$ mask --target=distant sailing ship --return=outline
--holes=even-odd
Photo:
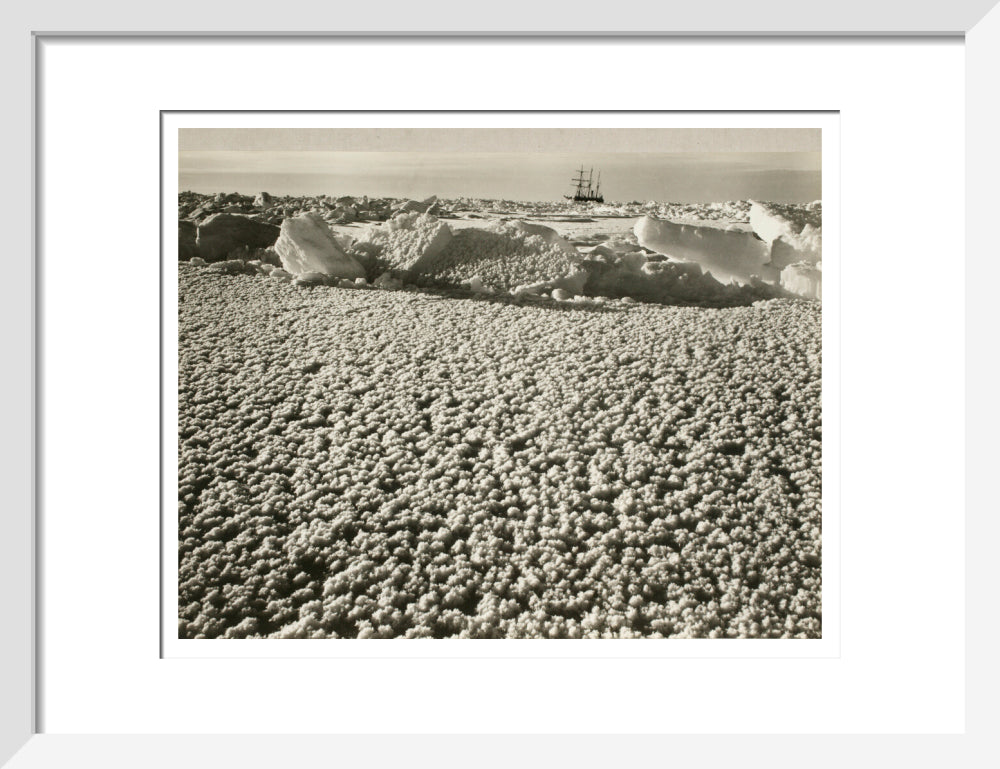
[[[574,196],[564,195],[565,198],[577,202],[594,202],[603,203],[604,199],[600,192],[600,170],[596,187],[593,184],[593,168],[590,169],[589,177],[584,177],[584,168],[579,169],[579,175],[572,180],[576,185],[576,190]]]

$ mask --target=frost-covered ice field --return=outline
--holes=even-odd
[[[778,298],[719,309],[649,303],[524,301],[488,294],[292,285],[263,275],[231,274],[179,264],[179,634],[181,638],[530,637],[819,637],[821,633],[821,305],[813,300]]]

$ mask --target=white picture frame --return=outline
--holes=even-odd
[[[911,766],[972,765],[995,746],[990,685],[996,682],[995,665],[988,650],[992,616],[974,608],[992,606],[989,543],[995,541],[996,521],[990,514],[990,477],[998,456],[993,439],[998,423],[990,385],[995,367],[988,353],[997,316],[986,293],[997,270],[987,238],[990,218],[1000,199],[993,183],[1000,166],[995,140],[1000,114],[992,99],[1000,57],[1000,14],[989,0],[915,9],[903,3],[849,3],[817,20],[801,9],[785,13],[784,3],[765,3],[748,10],[739,3],[718,3],[724,8],[659,11],[648,16],[624,15],[620,6],[593,15],[542,8],[515,17],[521,22],[499,25],[460,8],[432,15],[415,7],[394,16],[395,28],[416,32],[527,32],[630,33],[638,26],[667,34],[893,34],[966,38],[966,252],[966,413],[974,416],[964,426],[960,409],[944,414],[949,428],[965,434],[966,578],[966,710],[961,736],[931,737],[792,736],[658,736],[597,738],[429,736],[335,736],[109,735],[37,733],[36,686],[47,672],[36,657],[35,511],[45,503],[50,478],[36,478],[34,457],[47,447],[35,444],[35,420],[46,418],[45,405],[35,399],[35,344],[44,339],[44,329],[34,325],[44,312],[46,296],[35,296],[35,262],[30,256],[45,234],[45,222],[30,224],[37,196],[30,159],[35,157],[34,86],[43,81],[35,67],[37,46],[57,30],[78,34],[81,46],[98,30],[128,29],[131,43],[155,45],[133,31],[192,34],[203,32],[297,32],[294,15],[285,19],[283,28],[263,13],[242,9],[237,24],[217,8],[200,8],[196,14],[180,3],[144,18],[121,16],[115,2],[88,6],[86,19],[78,18],[67,3],[15,10],[4,30],[7,94],[17,94],[20,121],[10,121],[4,155],[12,177],[2,195],[12,226],[8,242],[12,255],[4,287],[4,351],[14,373],[5,384],[10,419],[3,443],[7,508],[0,545],[0,574],[14,599],[6,614],[0,702],[0,760],[24,768],[97,763],[103,766],[236,764],[266,766],[338,756],[351,763],[378,753],[380,764],[393,765],[419,758],[463,766],[475,755],[477,764],[506,765],[530,752],[543,760],[586,765],[647,759],[666,754],[720,766],[779,751],[789,762],[815,759],[834,766],[884,753]],[[326,9],[314,16],[334,32],[391,31],[371,12]]]

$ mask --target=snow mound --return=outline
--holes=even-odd
[[[331,232],[335,241],[343,251],[348,252],[352,249],[355,243],[355,238],[349,234],[336,232],[331,230]]]
[[[483,229],[473,228],[459,230],[437,259],[433,270],[427,271],[432,277],[455,283],[465,283],[476,275],[491,289],[508,292],[517,287],[554,279],[571,274],[578,256],[575,248],[571,253],[559,242],[543,234],[533,234],[520,222],[502,222]]]
[[[437,196],[433,195],[423,201],[407,200],[396,208],[396,213],[408,213],[412,212],[419,213],[424,213],[431,209],[437,201]]]
[[[749,233],[683,224],[657,219],[647,215],[636,223],[634,231],[641,246],[682,261],[695,262],[722,282],[734,281],[741,284],[750,284],[756,277],[772,283],[777,283],[778,274],[773,268],[764,266],[770,261],[770,246]]]
[[[587,260],[581,263],[581,267],[589,275],[582,293],[592,297],[627,298],[666,304],[699,304],[717,306],[733,306],[749,303],[756,299],[772,298],[780,292],[778,288],[757,281],[741,286],[721,283],[694,262],[656,261],[648,259],[640,264],[638,259],[643,254],[629,254],[612,264],[605,261]]]
[[[283,220],[280,231],[280,235],[274,247],[281,260],[282,266],[287,272],[297,276],[307,273],[318,273],[329,276],[348,278],[364,277],[365,271],[355,258],[345,253],[324,221],[319,217],[307,214]]]
[[[272,245],[279,236],[278,228],[264,222],[242,215],[224,212],[211,215],[198,225],[195,242],[198,255],[210,262],[224,261],[232,251],[241,248],[264,248]]]
[[[642,252],[630,252],[620,255],[617,259],[615,263],[620,263],[626,269],[633,271],[641,271],[648,261],[647,255]]]
[[[180,219],[178,223],[178,250],[179,260],[185,261],[197,256],[198,252],[197,239],[197,226],[193,221]]]
[[[771,263],[778,271],[795,262],[803,261],[814,264],[821,260],[822,242],[821,204],[815,203],[804,206],[783,205],[751,201],[749,216],[750,225],[758,236],[772,247]]]
[[[822,205],[819,201],[806,205],[783,205],[750,201],[748,219],[753,232],[687,224],[645,216],[636,223],[634,230],[640,244],[645,248],[678,260],[697,264],[723,283],[733,282],[743,285],[752,285],[758,280],[806,298],[819,299],[821,278],[822,240]]]
[[[397,290],[402,288],[404,284],[403,280],[396,274],[392,271],[387,271],[378,277],[373,283],[375,287],[393,290]]]
[[[353,205],[344,205],[336,207],[321,215],[323,219],[328,222],[344,224],[357,221],[358,217],[358,211]]]
[[[419,272],[429,272],[434,270],[438,258],[451,241],[453,234],[447,224],[430,215],[417,213],[405,213],[396,216],[381,226],[370,227],[357,246],[368,250],[389,268]]]
[[[590,275],[586,270],[578,269],[568,275],[555,279],[517,286],[510,292],[517,297],[522,297],[528,295],[536,296],[556,290],[567,292],[571,297],[583,294]]]
[[[781,287],[790,292],[805,298],[821,300],[822,286],[822,276],[821,263],[813,264],[804,261],[794,263],[787,266],[781,271],[780,278]]]
[[[614,253],[629,253],[635,251],[637,246],[636,242],[630,240],[620,239],[611,239],[599,244],[596,248],[603,248]]]
[[[610,262],[614,262],[619,253],[613,249],[603,244],[588,249],[582,250],[586,257],[590,259],[599,259]]]
[[[521,232],[530,235],[538,236],[551,246],[558,248],[573,256],[577,255],[577,249],[569,241],[564,238],[554,229],[544,225],[540,224],[521,221],[513,221],[508,224],[514,231]]]
[[[805,230],[809,233],[821,230],[822,224],[822,204],[818,201],[805,205],[783,204],[755,201],[750,201],[749,222],[756,233],[767,242],[772,242],[779,237],[784,237],[791,243]]]
[[[243,260],[237,259],[232,259],[213,263],[209,266],[213,271],[231,275],[244,274],[256,274],[256,269]]]

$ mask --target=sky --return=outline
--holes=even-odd
[[[443,198],[469,197],[553,202],[575,191],[571,180],[581,166],[601,173],[602,189],[606,201],[717,202],[750,198],[776,202],[809,202],[821,198],[821,152],[660,153],[444,152],[325,151],[319,150],[244,151],[212,150],[179,152],[179,189],[204,193],[233,192],[255,194],[264,190],[274,195],[342,195],[423,199],[433,194]]]

